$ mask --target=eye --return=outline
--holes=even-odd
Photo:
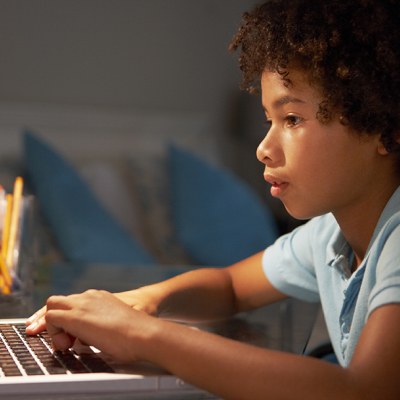
[[[303,120],[301,117],[294,115],[287,115],[285,118],[285,123],[287,127],[291,128],[295,127],[300,124]]]

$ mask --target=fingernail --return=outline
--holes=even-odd
[[[36,327],[37,329],[38,323],[39,322],[35,321],[33,322],[28,326],[27,326],[26,330],[29,331],[27,330],[31,331],[35,330]]]
[[[31,324],[36,318],[36,313],[34,314],[27,319],[26,322],[27,323]]]

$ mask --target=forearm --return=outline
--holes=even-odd
[[[143,347],[147,353],[145,357],[188,382],[227,399],[295,399],[299,398],[316,399],[337,399],[340,393],[341,399],[357,398],[357,387],[351,386],[348,371],[338,366],[307,357],[263,349],[237,342],[204,332],[198,331],[182,326],[162,321],[160,325],[150,331],[149,345]]]
[[[108,292],[92,290],[80,295],[62,296],[54,296],[48,299],[46,320],[48,332],[56,349],[65,350],[73,344],[74,337],[121,361],[143,360],[153,363],[167,370],[186,381],[226,399],[259,399],[263,398],[282,399],[306,398],[311,399],[368,399],[357,386],[361,379],[349,379],[349,371],[315,359],[262,349],[148,315],[134,310]],[[364,379],[364,383],[373,387],[378,387],[370,398],[388,398],[399,399],[397,390],[395,396],[388,397],[380,385],[376,385],[377,380]],[[363,370],[368,372],[372,369],[368,365]]]
[[[117,295],[126,303],[141,305],[133,307],[142,310],[152,315],[158,315],[165,318],[191,320],[222,318],[229,316],[237,312],[251,309],[283,299],[285,295],[277,291],[270,283],[263,272],[262,263],[262,251],[227,268],[205,268],[191,271],[160,283],[144,287],[134,291]]]
[[[230,275],[223,269],[218,269],[209,268],[191,271],[159,283],[143,287],[134,291],[125,293],[127,296],[140,297],[144,299],[140,301],[147,304],[143,310],[153,315],[157,315],[167,319],[186,320],[199,320],[221,318],[229,316],[236,312],[234,295]]]

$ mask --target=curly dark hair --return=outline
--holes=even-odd
[[[333,115],[340,115],[341,121],[356,131],[369,134],[380,134],[386,149],[391,152],[400,151],[399,139],[400,135],[400,0],[270,0],[243,15],[242,24],[229,46],[232,51],[240,47],[239,64],[243,74],[242,87],[252,92],[258,91],[261,75],[264,70],[279,72],[286,83],[290,86],[290,77],[288,71],[292,68],[299,69],[305,73],[310,83],[320,90],[324,100],[320,105],[317,117],[323,122],[329,122]]]

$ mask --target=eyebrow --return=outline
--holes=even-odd
[[[287,104],[294,103],[300,103],[304,104],[306,103],[305,101],[295,97],[286,95],[288,96],[284,96],[274,101],[272,105],[274,109],[281,107]],[[264,106],[265,111],[267,111],[267,110]]]

